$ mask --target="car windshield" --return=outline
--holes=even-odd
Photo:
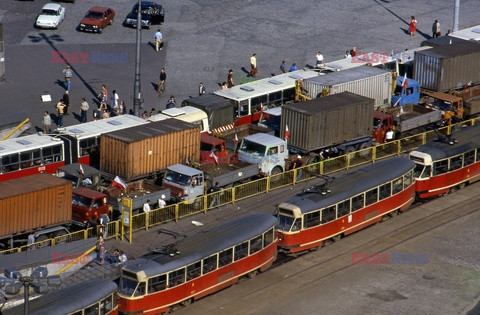
[[[283,231],[290,231],[294,221],[294,218],[280,214],[278,217],[278,222],[277,229]]]
[[[165,176],[165,179],[172,182],[182,185],[189,185],[189,184],[191,181],[191,176],[190,176],[183,174],[170,170],[168,170]]]
[[[88,18],[99,20],[102,19],[103,15],[102,13],[98,12],[89,11],[86,16]]]
[[[119,288],[119,292],[122,294],[129,296],[140,296],[145,294],[145,282],[137,283],[139,282],[129,279],[125,278],[121,277],[123,278],[120,278]]]
[[[241,150],[245,152],[254,153],[258,153],[258,155],[263,156],[264,156],[266,151],[266,147],[263,145],[258,143],[252,142],[248,140],[244,139],[244,140],[240,149]]]
[[[57,11],[50,9],[43,9],[42,11],[42,15],[50,15],[54,16],[57,15]]]

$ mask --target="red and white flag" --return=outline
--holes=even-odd
[[[125,189],[127,186],[125,182],[118,176],[117,175],[113,181],[112,181],[111,185],[120,189]]]
[[[213,158],[216,165],[220,164],[219,163],[219,159],[218,158],[213,151],[211,151],[210,156],[211,157]]]
[[[288,125],[286,125],[285,134],[285,140],[288,140],[290,137],[290,132],[288,128]]]
[[[407,76],[405,72],[404,78],[403,76],[402,89],[403,89],[405,90],[408,84]]]

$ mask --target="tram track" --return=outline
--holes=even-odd
[[[258,301],[268,301],[272,296],[273,292],[287,292],[292,289],[292,284],[301,288],[321,281],[356,265],[352,263],[351,252],[359,252],[373,254],[391,251],[397,246],[417,241],[442,228],[455,223],[479,211],[480,196],[475,196],[459,203],[452,203],[446,207],[439,210],[432,210],[438,205],[445,204],[446,197],[434,199],[425,203],[419,203],[407,210],[404,214],[384,222],[384,224],[398,220],[412,213],[413,218],[405,218],[410,221],[401,226],[354,246],[340,246],[359,233],[367,231],[373,227],[370,227],[346,237],[339,242],[327,247],[336,249],[345,248],[339,253],[334,253],[326,248],[322,248],[317,251],[307,253],[296,258],[280,255],[278,259],[266,273],[269,273],[269,280],[261,284],[257,281],[255,290],[250,290],[239,297],[237,289],[235,299],[229,300],[222,299],[223,303],[207,310],[210,312],[224,312],[230,310],[240,310],[242,305],[247,305],[249,300],[254,299]],[[423,210],[432,212],[417,219],[418,213],[414,213]],[[199,312],[194,306],[183,310],[187,313],[191,311]],[[309,280],[299,282],[299,278]]]

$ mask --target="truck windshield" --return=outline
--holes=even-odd
[[[201,142],[200,151],[212,151],[214,148],[213,144],[212,144]]]
[[[277,229],[283,231],[290,231],[294,221],[294,218],[280,214],[278,217],[278,224]]]
[[[145,294],[145,282],[137,283],[139,282],[129,279],[125,278],[121,277],[123,278],[120,278],[119,288],[119,292],[122,294],[129,296],[140,296]]]
[[[186,186],[187,184],[188,186],[191,181],[191,177],[187,175],[182,174],[171,170],[168,170],[165,176],[165,179],[172,182],[182,185]]]
[[[254,153],[258,153],[258,155],[263,156],[265,155],[266,150],[266,146],[263,145],[258,143],[252,142],[248,140],[244,139],[244,140],[240,149],[241,150],[245,152]]]
[[[276,116],[264,113],[261,118],[259,123],[260,123],[269,128],[275,130],[279,130],[280,128],[280,120],[281,116]]]
[[[73,204],[81,207],[88,208],[90,207],[92,203],[92,199],[84,196],[76,195],[78,194],[73,194],[72,203]]]

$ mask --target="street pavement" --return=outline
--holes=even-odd
[[[166,40],[165,50],[157,53],[151,44],[157,26],[142,31],[141,82],[144,110],[164,109],[169,95],[174,95],[179,103],[190,96],[197,96],[198,82],[204,82],[208,92],[216,90],[221,82],[226,81],[229,68],[234,69],[234,80],[236,84],[247,81],[244,69],[249,67],[249,57],[257,52],[258,77],[263,78],[279,72],[278,68],[282,59],[289,66],[294,62],[301,67],[314,64],[316,51],[322,51],[326,62],[341,59],[345,51],[355,46],[359,52],[389,52],[418,47],[422,41],[430,37],[432,23],[436,18],[440,21],[443,34],[453,26],[453,0],[431,1],[410,0],[400,1],[388,0],[306,1],[267,1],[187,0],[171,1],[160,2],[166,9],[165,24],[160,26]],[[66,8],[66,18],[57,30],[38,30],[33,27],[36,16],[47,0],[25,1],[2,0],[0,4],[0,21],[5,27],[6,82],[0,82],[0,101],[1,111],[0,124],[29,117],[34,126],[40,126],[43,110],[54,111],[54,106],[63,93],[63,69],[65,64],[52,62],[52,51],[60,51],[69,55],[73,53],[88,53],[90,57],[86,63],[71,63],[75,73],[72,82],[71,101],[73,110],[78,112],[81,98],[86,97],[92,107],[103,83],[110,91],[115,89],[131,110],[134,79],[136,29],[122,27],[122,22],[136,1],[128,0],[78,1],[74,4],[62,3]],[[79,33],[75,29],[89,7],[99,4],[115,8],[116,21],[101,34]],[[466,0],[461,2],[460,17],[460,29],[478,24],[479,0]],[[159,97],[155,91],[161,67],[167,68],[167,93]],[[416,16],[419,28],[417,36],[411,37],[406,34],[411,14]],[[39,98],[44,91],[52,96],[52,102],[42,103]],[[75,116],[67,116],[65,125],[78,123]],[[99,54],[110,57],[102,61],[97,58]]]

